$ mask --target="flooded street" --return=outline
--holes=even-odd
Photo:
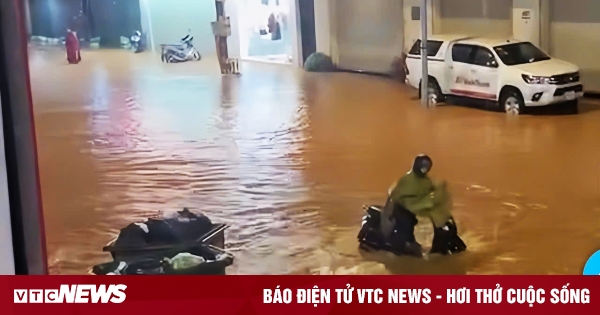
[[[84,51],[80,65],[66,65],[64,54],[45,48],[29,52],[49,260],[52,273],[78,274],[87,272],[93,264],[110,260],[110,256],[100,251],[123,227],[158,212],[188,208],[203,211],[214,221],[232,225],[225,233],[229,249],[237,256],[230,273],[249,274],[326,273],[393,274],[580,274],[586,260],[600,245],[600,106],[587,101],[577,116],[531,116],[509,117],[501,113],[447,105],[428,110],[420,107],[413,90],[387,79],[349,74],[310,74],[289,67],[254,63],[242,63],[242,77],[220,76],[216,60],[207,59],[197,63],[162,65],[158,56],[147,53],[138,55],[125,51]],[[454,257],[432,257],[427,261],[359,251],[356,236],[360,226],[363,204],[382,204],[389,185],[407,171],[415,155],[424,152],[434,158],[433,177],[448,180],[454,193],[455,215],[459,230],[470,250]],[[420,223],[416,238],[429,247],[432,230],[428,222]]]

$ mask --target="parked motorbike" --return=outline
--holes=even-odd
[[[131,45],[134,50],[135,53],[140,53],[144,51],[145,49],[145,44],[143,40],[142,39],[142,34],[140,31],[136,31],[135,30],[134,35],[131,36],[130,41]]]
[[[164,44],[161,45],[161,61],[168,63],[175,63],[191,61],[201,61],[201,54],[197,51],[193,45],[193,36],[188,35],[181,39],[181,44],[176,44],[172,45]]]

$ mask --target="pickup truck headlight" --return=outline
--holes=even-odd
[[[524,81],[528,84],[549,84],[551,79],[550,77],[536,76],[527,75],[523,74],[522,77]]]

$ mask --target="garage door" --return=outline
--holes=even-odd
[[[438,22],[434,22],[434,29],[436,33],[459,34],[470,35],[495,36],[512,36],[512,1],[484,0],[439,0],[440,10],[440,18]]]
[[[402,29],[402,0],[379,0],[375,1],[355,0],[336,1],[335,7],[337,26],[337,37],[339,52],[339,67],[352,70],[360,70],[374,72],[388,72],[393,58],[402,52],[402,40],[403,36]]]
[[[600,9],[600,1],[596,0],[554,0],[551,8],[552,12],[551,17],[551,53],[554,57],[566,60],[577,64],[581,69],[582,78],[584,82],[586,90],[596,92],[600,92],[600,63],[597,56],[600,49]]]

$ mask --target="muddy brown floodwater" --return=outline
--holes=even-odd
[[[423,274],[579,274],[587,258],[600,247],[600,107],[587,101],[578,116],[530,116],[508,117],[504,114],[448,105],[429,110],[419,107],[413,90],[383,78],[346,74],[307,74],[289,67],[252,63],[242,64],[243,77],[221,77],[216,62],[208,58],[198,63],[166,65],[149,53],[138,55],[124,51],[84,51],[82,65],[65,65],[63,53],[39,48],[29,52],[39,151],[44,210],[51,272],[65,274],[87,273],[91,265],[111,259],[100,249],[126,225],[160,211],[177,210],[186,207],[206,212],[212,219],[232,225],[226,234],[229,249],[237,256],[230,273],[253,274],[313,273],[318,274]],[[363,253],[358,250],[356,237],[361,220],[363,204],[381,204],[390,184],[409,169],[412,158],[423,151],[434,159],[433,177],[448,180],[455,195],[455,218],[470,251],[453,257],[431,257],[427,262],[380,253]],[[420,223],[417,238],[427,245],[431,240],[429,223]]]

